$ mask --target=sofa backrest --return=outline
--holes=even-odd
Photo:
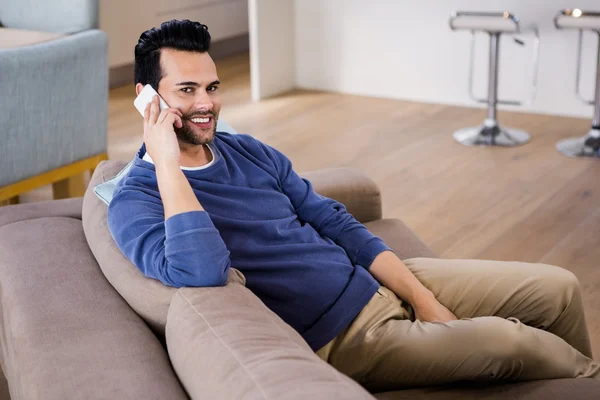
[[[107,279],[117,291],[158,336],[164,336],[168,311],[172,297],[178,289],[169,287],[157,280],[145,277],[130,260],[126,258],[117,246],[110,233],[107,224],[108,205],[96,195],[93,188],[116,176],[127,164],[122,161],[103,161],[96,168],[84,197],[82,212],[82,222],[87,242],[101,269]],[[231,267],[228,282],[235,282],[245,285],[245,279],[241,273]]]
[[[0,22],[3,26],[11,28],[52,32],[65,33],[72,33],[90,29],[98,28],[98,0],[0,0]]]

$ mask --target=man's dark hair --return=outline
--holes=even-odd
[[[204,53],[209,50],[211,39],[207,26],[200,23],[187,20],[173,20],[162,23],[160,27],[150,29],[142,33],[135,48],[134,83],[149,84],[158,91],[158,85],[163,76],[163,72],[160,63],[160,57],[161,49],[166,48],[175,50]]]

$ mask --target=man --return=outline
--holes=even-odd
[[[600,366],[592,360],[578,281],[571,272],[549,265],[463,260],[410,259],[403,262],[380,240],[354,219],[340,203],[316,194],[309,182],[298,177],[285,155],[249,136],[215,132],[220,109],[219,80],[214,62],[209,55],[210,36],[206,26],[195,22],[174,20],[143,33],[135,49],[135,78],[137,94],[147,83],[153,86],[170,107],[160,111],[158,97],[146,108],[144,119],[144,142],[127,177],[121,181],[109,206],[108,221],[110,231],[122,252],[146,275],[172,287],[224,285],[230,266],[239,269],[247,278],[247,285],[268,307],[299,332],[321,358],[372,390],[480,379],[525,380],[576,377],[599,377]]]

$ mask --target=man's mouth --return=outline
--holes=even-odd
[[[213,116],[205,116],[201,117],[198,117],[190,118],[189,121],[196,126],[202,129],[208,129],[212,127],[213,120]]]

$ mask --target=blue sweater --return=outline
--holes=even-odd
[[[296,175],[289,159],[276,150],[247,135],[217,132],[213,146],[218,153],[218,161],[205,170],[183,171],[205,211],[195,211],[175,215],[166,220],[153,164],[143,160],[145,145],[140,149],[128,174],[120,182],[108,209],[108,226],[116,243],[125,256],[147,276],[174,287],[189,286],[217,286],[225,284],[230,266],[238,269],[246,276],[247,287],[271,309],[303,336],[312,349],[316,351],[338,335],[353,320],[380,287],[368,270],[375,257],[388,248],[381,239],[373,235],[348,212],[342,204],[315,193],[310,182]]]

